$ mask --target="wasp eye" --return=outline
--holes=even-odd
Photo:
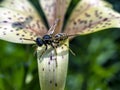
[[[38,46],[42,46],[44,43],[42,39],[38,37],[37,39],[36,37],[36,43]]]

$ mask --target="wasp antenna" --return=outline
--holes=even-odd
[[[70,34],[72,35],[67,35],[68,37],[77,36],[80,34]]]
[[[71,53],[75,56],[77,55],[69,48],[69,45],[68,47],[65,43],[64,46],[66,46]]]
[[[36,44],[34,45],[32,45],[32,47],[37,47],[38,46]],[[37,50],[37,48],[36,48],[36,52]]]
[[[36,42],[36,40],[30,39],[23,38],[21,39],[32,41]]]

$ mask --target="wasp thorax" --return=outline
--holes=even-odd
[[[52,42],[52,37],[49,35],[45,35],[44,34],[43,39],[46,44],[51,44]]]

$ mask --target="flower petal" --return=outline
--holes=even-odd
[[[47,31],[43,23],[42,24],[42,20],[39,17],[39,16],[34,8],[28,1],[29,0],[4,0],[0,5],[3,7],[0,7],[0,13],[1,11],[0,18],[1,16],[0,21],[0,39],[1,39],[12,42],[17,43],[30,44],[35,43],[35,42],[31,40],[35,40],[37,36],[43,36]],[[24,40],[23,38],[28,39],[32,39],[30,40]]]
[[[83,35],[86,34],[91,33],[105,29],[115,27],[120,27],[120,14],[116,12],[109,7],[111,7],[110,4],[107,3],[102,1],[103,0],[82,0],[76,7],[73,12],[70,18],[66,27],[66,29],[67,30],[63,31],[69,34],[79,34]]]
[[[45,52],[41,58],[40,59],[41,51],[42,51],[46,48],[42,47],[38,47],[37,51],[38,61],[39,76],[40,82],[41,90],[64,90],[66,79],[67,70],[68,64],[68,48],[64,45],[62,45],[56,49],[57,53],[57,55],[56,55],[54,50],[56,50],[51,47],[52,46],[49,46],[47,51]],[[64,43],[67,45],[68,45],[68,40]]]
[[[63,24],[64,14],[65,16],[66,11],[71,0],[39,0],[44,12],[45,12],[45,14],[49,23],[50,26],[53,25],[54,21],[58,18],[60,19],[60,22],[57,29],[56,28],[57,32],[56,33],[60,32]]]

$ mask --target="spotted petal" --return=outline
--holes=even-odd
[[[57,56],[55,53],[54,49],[50,46],[49,46],[47,51],[46,51],[40,59],[39,55],[41,55],[41,51],[42,51],[46,48],[42,47],[43,48],[39,47],[38,47],[37,51],[38,57],[38,64],[39,74],[40,82],[41,90],[64,90],[66,79],[67,70],[68,64],[68,49],[64,44],[62,45],[56,49],[57,53]],[[64,43],[67,45],[68,45],[68,40]]]
[[[56,33],[60,32],[62,27],[64,16],[68,7],[71,0],[39,0],[44,12],[45,12],[45,14],[46,16],[50,26],[53,24],[57,17],[58,18],[60,19],[60,22],[57,28],[57,32]]]
[[[74,9],[72,14],[70,18],[66,27],[66,30],[64,32],[71,34],[81,34],[81,35],[90,33],[102,30],[109,28],[116,27],[120,27],[120,14],[116,12],[110,8],[110,4],[107,3],[102,1],[103,0],[81,0],[83,1],[79,2],[75,9]]]
[[[47,31],[43,23],[42,22],[42,21],[34,8],[29,2],[28,0],[4,0],[0,5],[1,5],[0,10],[1,14],[0,15],[1,19],[0,17],[0,39],[1,39],[12,42],[18,43],[22,43],[27,44],[27,43],[31,44],[29,43],[34,43],[34,41],[26,40],[25,40],[22,38],[29,39],[36,39],[37,36],[43,36]]]

